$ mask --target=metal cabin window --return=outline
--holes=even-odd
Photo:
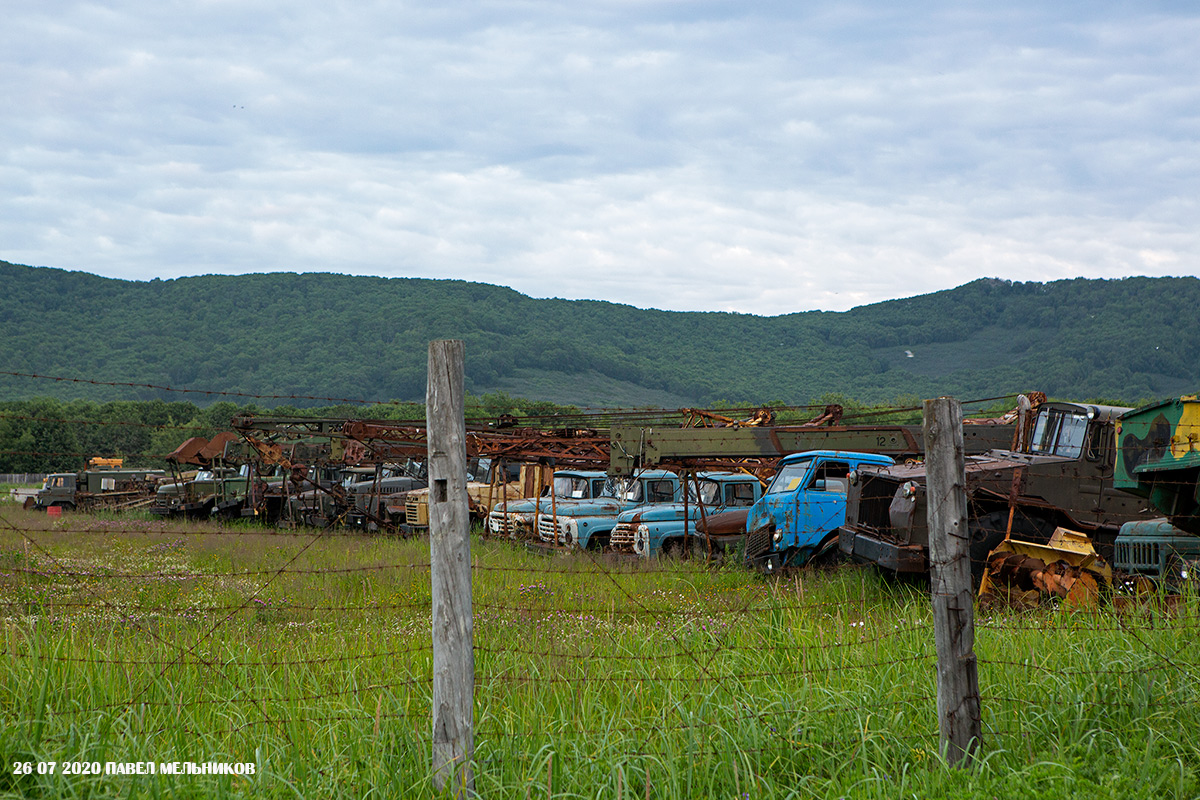
[[[587,479],[579,477],[561,476],[555,476],[553,481],[554,487],[554,495],[565,498],[580,499],[585,499],[589,497],[589,483]]]
[[[721,484],[716,481],[709,479],[699,479],[699,502],[705,505],[714,505],[719,503],[721,498]],[[688,482],[688,496],[691,502],[697,501],[697,493],[695,483]]]
[[[847,484],[847,476],[849,472],[849,462],[828,461],[819,464],[814,472],[809,484],[808,489],[831,491],[845,493]]]
[[[668,480],[658,480],[656,481],[650,481],[647,486],[648,498],[648,502],[669,502],[673,500],[675,495],[675,487],[672,481]]]
[[[1050,409],[1039,414],[1036,422],[1034,434],[1030,449],[1031,453],[1057,456],[1075,459],[1081,455],[1087,433],[1088,419],[1084,412],[1059,409]]]
[[[733,507],[748,507],[753,505],[755,500],[754,495],[754,488],[752,484],[748,483],[734,483],[726,486],[726,505]]]

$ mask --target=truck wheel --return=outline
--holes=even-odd
[[[689,558],[703,562],[709,562],[715,565],[721,563],[723,559],[723,554],[719,545],[713,542],[711,554],[710,555],[708,543],[703,538],[697,537],[689,537],[690,545]]]
[[[36,506],[36,502],[35,498],[31,497],[27,497],[23,504],[23,510],[31,510]]]
[[[842,554],[838,546],[838,530],[836,529],[825,537],[813,551],[809,559],[809,564],[827,564],[832,565],[837,563],[842,559]]]
[[[973,576],[981,577],[986,567],[987,558],[991,551],[1005,539],[1005,535],[1007,523],[1007,512],[995,511],[969,521],[969,551],[971,562],[971,571]],[[1014,518],[1014,528],[1016,522]]]

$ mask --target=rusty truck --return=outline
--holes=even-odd
[[[599,498],[605,495],[606,490],[611,491],[611,480],[603,471],[567,469],[554,472],[552,488],[539,497],[516,500],[501,499],[495,503],[487,519],[485,533],[496,536],[506,536],[513,539],[530,540],[534,539],[536,517],[539,512],[555,508],[558,502]]]
[[[712,542],[698,532],[697,526],[711,516],[733,508],[749,508],[762,496],[762,482],[754,475],[736,472],[702,471],[685,480],[687,490],[681,501],[650,504],[620,513],[608,541],[614,552],[630,552],[644,558],[653,558],[660,554],[677,555],[689,553],[712,555]]]
[[[988,554],[1007,537],[1044,544],[1059,526],[1090,535],[1101,557],[1112,563],[1116,536],[1122,523],[1149,516],[1138,499],[1113,487],[1116,452],[1116,419],[1129,408],[1067,402],[1045,402],[1034,408],[1019,429],[1017,447],[965,457],[970,557],[974,573],[981,574]],[[846,521],[839,531],[839,550],[855,560],[872,563],[892,573],[927,574],[929,566],[925,464],[911,462],[888,467],[865,467],[849,474]]]

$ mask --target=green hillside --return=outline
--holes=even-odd
[[[872,403],[904,395],[982,397],[1035,388],[1060,397],[1140,400],[1200,389],[1200,279],[1142,278],[1024,283],[982,279],[951,290],[856,308],[844,313],[808,312],[772,317],[725,313],[663,312],[603,302],[532,299],[507,288],[468,282],[289,273],[131,282],[48,268],[35,268],[0,262],[0,371],[264,395],[305,395],[369,401],[422,399],[427,341],[456,337],[466,341],[468,390],[476,394],[500,390],[518,396],[591,406],[782,402],[796,404],[834,392]],[[175,393],[0,375],[0,398],[181,399]]]

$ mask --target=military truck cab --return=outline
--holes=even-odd
[[[75,508],[76,502],[76,490],[77,482],[75,473],[54,473],[47,476],[44,480],[42,488],[36,492],[33,505],[38,508],[59,507],[70,510]]]
[[[745,557],[749,565],[771,574],[789,566],[802,566],[814,558],[836,547],[838,529],[845,523],[847,494],[851,474],[866,467],[884,468],[894,463],[892,458],[882,455],[842,451],[819,450],[791,455],[781,460],[775,476],[763,495],[750,510],[746,524],[747,535]]]

